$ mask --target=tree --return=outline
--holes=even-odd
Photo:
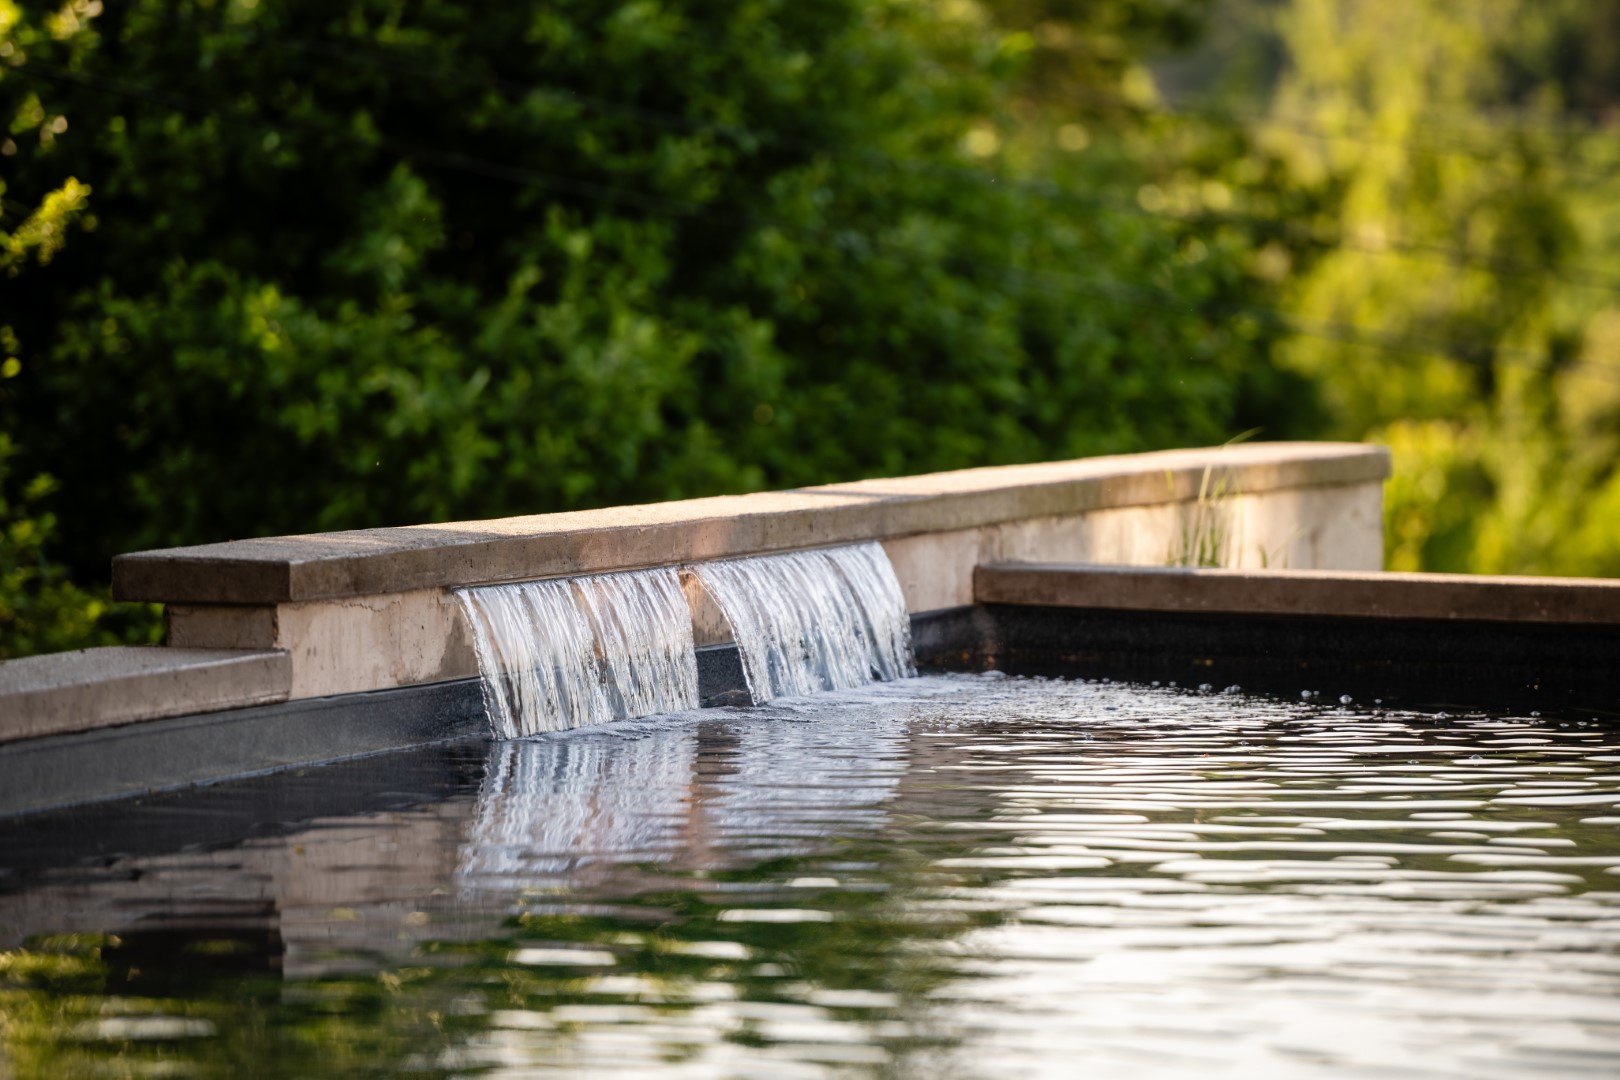
[[[1047,167],[973,139],[1019,85],[1022,40],[978,7],[899,2],[587,2],[505,5],[276,3],[76,2],[64,10],[22,5],[8,32],[0,106],[14,116],[9,163],[15,195],[32,202],[72,180],[89,190],[66,246],[4,287],[19,370],[0,403],[26,471],[48,469],[62,483],[60,553],[81,580],[95,579],[116,550],[268,534],[539,511],[1225,439],[1267,406],[1267,334],[1228,332],[1218,303],[1249,288],[1241,252],[1186,253],[1183,235],[1163,222],[1042,195]],[[1061,160],[1067,188],[1116,182],[1130,161],[1105,147]]]
[[[1391,568],[1620,575],[1620,404],[1620,344],[1613,297],[1620,289],[1619,224],[1608,211],[1620,194],[1620,157],[1611,130],[1592,112],[1614,93],[1612,39],[1601,32],[1620,16],[1620,3],[1520,2],[1466,5],[1398,0],[1292,0],[1280,25],[1292,61],[1274,103],[1268,138],[1299,182],[1334,190],[1338,208],[1330,227],[1347,240],[1296,278],[1288,303],[1305,320],[1383,328],[1386,348],[1301,337],[1286,346],[1284,361],[1320,381],[1340,434],[1389,442],[1397,457],[1386,531]]]

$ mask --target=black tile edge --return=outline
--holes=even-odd
[[[117,859],[217,848],[245,840],[293,833],[315,820],[402,810],[469,792],[483,779],[490,741],[482,735],[333,761],[309,769],[287,768],[212,784],[191,784],[145,795],[78,803],[71,807],[0,817],[0,896],[26,889],[39,871],[90,864],[99,867]]]
[[[983,605],[969,605],[917,614],[911,617],[912,649],[920,671],[978,671],[984,667],[984,658],[997,652],[997,624]]]
[[[986,604],[983,615],[995,625],[979,663],[1015,674],[1174,681],[1183,687],[1230,686],[1294,697],[1309,690],[1332,702],[1345,693],[1358,701],[1417,708],[1518,708],[1586,711],[1620,717],[1620,627],[1533,625],[1475,621],[1148,612]]]
[[[753,702],[743,668],[739,649],[734,643],[698,647],[696,651],[698,672],[699,704],[704,708],[723,706],[746,706]]]

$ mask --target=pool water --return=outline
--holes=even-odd
[[[747,710],[710,710],[510,743],[463,743],[0,826],[0,1077],[253,1077],[466,1076],[765,1077],[1567,1077],[1620,1075],[1620,726],[1587,718],[1383,712],[1373,701],[1280,700],[1124,684],[970,676],[933,676]]]

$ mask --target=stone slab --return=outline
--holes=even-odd
[[[11,660],[0,665],[0,742],[116,725],[145,720],[285,701],[291,690],[291,667],[286,653],[274,650],[191,649],[160,647],[115,647],[82,650]]]
[[[451,592],[436,587],[380,596],[351,597],[276,605],[168,605],[169,643],[185,647],[281,649],[289,653],[293,668],[292,698],[319,697],[476,676],[478,669],[463,616]],[[1193,516],[1212,513],[1211,505],[1185,502],[1111,509],[1062,517],[1029,519],[971,529],[922,534],[883,541],[912,614],[959,607],[973,603],[973,570],[978,564],[1000,561],[1074,561],[1163,566]],[[1233,565],[1281,564],[1323,569],[1377,569],[1381,559],[1381,484],[1373,482],[1235,496],[1214,507]],[[683,575],[697,646],[730,643],[733,633],[722,612],[691,574]]]
[[[1235,568],[1272,566],[1351,571],[1378,571],[1382,563],[1382,484],[1377,481],[1237,495],[1213,504],[1193,501],[1106,509],[1067,517],[1026,519],[976,529],[929,533],[883,541],[911,612],[939,610],[974,603],[973,570],[981,564],[1004,562],[1056,562],[1161,567],[1177,559],[1189,533],[1202,526],[1219,534],[1224,563]]]
[[[1261,570],[1155,568],[1054,564],[1002,564],[981,566],[974,573],[974,595],[980,603],[1136,611],[1582,625],[1620,626],[1620,580],[1314,570]]]
[[[265,605],[610,571],[963,529],[1112,508],[1187,501],[1214,484],[1242,494],[1381,481],[1389,475],[1389,454],[1383,447],[1338,443],[1265,443],[970,470],[791,490],[548,515],[250,540],[121,555],[113,563],[113,594],[119,599],[185,604]]]

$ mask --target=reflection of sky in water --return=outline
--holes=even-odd
[[[715,890],[716,912],[683,928],[707,936],[694,954],[747,962],[689,983],[602,972],[585,984],[592,1003],[506,1012],[471,1061],[510,1061],[513,1075],[597,1069],[628,1054],[654,1075],[839,1075],[1050,1077],[1514,1077],[1615,1076],[1620,1057],[1620,738],[1596,725],[1525,718],[1445,717],[1061,681],[931,678],[717,719],[676,723],[637,739],[593,738],[648,765],[604,764],[604,775],[640,776],[643,790],[615,805],[642,809],[583,845],[723,867],[791,854],[794,867]],[[803,942],[876,916],[905,944],[890,952],[870,941],[817,969]],[[578,822],[582,795],[530,799],[500,793],[533,821]],[[793,929],[798,945],[774,953],[751,944],[765,928]],[[856,839],[884,863],[842,863],[838,845]],[[890,889],[876,909],[851,909],[849,897],[860,888]],[[919,877],[907,880],[900,851],[921,857]],[[738,972],[765,974],[764,992]],[[673,1014],[648,1002],[681,1002]]]
[[[736,745],[717,759],[722,764],[706,785],[704,812],[716,834],[756,859],[809,851],[804,840],[881,828],[888,814],[886,803],[899,782],[905,763],[905,732],[898,723],[873,716],[866,723],[840,724],[835,730],[786,713],[780,719],[753,721],[730,728]]]

